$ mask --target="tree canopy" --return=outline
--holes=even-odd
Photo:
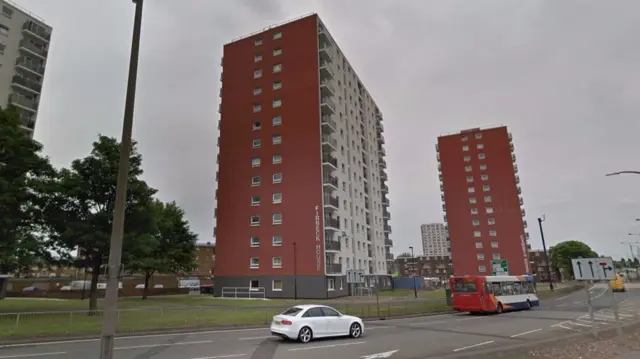
[[[556,268],[563,269],[565,273],[573,277],[573,270],[571,262],[571,259],[582,257],[582,258],[597,257],[599,255],[586,244],[580,241],[576,241],[572,240],[559,243],[549,249],[551,261]]]

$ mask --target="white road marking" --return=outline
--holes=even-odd
[[[273,337],[274,336],[262,336],[258,337],[248,337],[238,338],[238,340],[252,340],[265,339]]]
[[[552,327],[559,327],[568,330],[575,330],[575,329],[565,326],[562,324],[566,324],[572,321],[569,320],[567,321],[562,322],[549,326]]]
[[[34,357],[41,356],[45,356],[62,355],[67,353],[65,352],[49,352],[51,353],[47,353],[27,354],[14,355],[4,356],[0,356],[0,359],[19,358]]]
[[[568,303],[564,303],[566,304],[562,304],[555,306],[558,307],[563,307],[568,306]]]
[[[581,326],[588,327],[592,327],[592,325],[588,324],[581,323],[577,321],[571,321],[573,322],[569,322],[569,324]]]
[[[559,297],[554,300],[561,300],[565,299],[569,297],[569,295],[564,296],[560,297]]]
[[[474,317],[470,318],[458,319],[456,320],[459,321],[459,322],[472,320],[482,319],[484,317]]]
[[[531,330],[526,332],[521,333],[510,336],[512,338],[514,338],[522,336],[533,333],[538,332],[544,330],[540,328],[540,329]]]
[[[229,355],[225,355],[215,356],[206,357],[192,358],[195,359],[217,359],[228,358],[232,358],[237,357],[244,356],[247,354],[233,354]]]
[[[399,351],[397,350],[393,350],[391,351],[390,351],[378,353],[362,356],[360,357],[363,359],[383,359],[388,358],[397,352]]]
[[[468,349],[493,343],[496,341],[488,341],[486,342],[480,343],[473,345],[468,346],[460,348],[454,349],[453,352],[457,352]]]
[[[202,344],[206,344],[214,342],[210,340],[206,341],[193,341],[187,342],[165,343],[152,344],[144,345],[133,346],[121,347],[117,347],[113,349],[115,350],[128,350],[135,349],[148,348],[159,347],[176,346],[185,345]]]
[[[353,345],[364,344],[366,343],[366,341],[362,341],[360,342],[356,342],[344,343],[328,345],[316,346],[305,347],[289,349],[288,351],[295,351],[308,350],[325,348],[329,348],[336,347]]]
[[[597,299],[602,296],[606,293],[607,293],[608,289],[609,288],[605,288],[601,293],[593,297],[592,300],[595,299]]]
[[[584,304],[585,302],[580,301],[577,301],[573,302],[573,304]]]

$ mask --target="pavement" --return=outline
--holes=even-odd
[[[327,358],[352,359],[413,359],[454,358],[472,353],[476,350],[500,350],[508,347],[568,336],[578,333],[615,327],[616,323],[610,307],[612,294],[605,285],[596,285],[590,289],[594,311],[594,323],[591,322],[585,299],[585,290],[542,302],[541,307],[531,310],[492,315],[447,314],[422,317],[370,322],[365,322],[365,334],[359,339],[344,338],[314,341],[308,344],[289,342],[271,336],[267,328],[206,331],[202,332],[157,334],[118,338],[115,343],[115,359],[218,359],[229,358],[252,359],[322,359]],[[97,358],[100,344],[98,338],[0,346],[0,359],[19,358]],[[640,285],[630,284],[628,293],[614,293],[620,308],[620,321],[625,322],[635,321],[640,314]]]

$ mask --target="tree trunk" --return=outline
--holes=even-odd
[[[100,265],[95,265],[92,270],[91,277],[90,291],[89,298],[90,296],[89,305],[89,315],[96,315],[97,305],[98,294],[97,285],[99,280],[100,272]]]
[[[148,298],[149,286],[150,276],[151,278],[152,273],[148,272],[145,272],[145,277],[143,293],[142,299],[145,300]]]

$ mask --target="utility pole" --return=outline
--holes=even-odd
[[[553,291],[554,289],[551,271],[551,265],[550,263],[545,240],[543,230],[542,223],[545,219],[545,215],[542,215],[544,216],[538,218],[539,227],[543,246],[543,250],[545,258],[546,263],[546,267],[549,280],[549,285],[550,291]]]
[[[121,263],[128,180],[129,176],[129,159],[132,143],[133,118],[134,112],[137,75],[142,19],[143,0],[132,0],[135,5],[135,10],[128,79],[120,151],[119,167],[117,181],[113,220],[110,244],[109,260],[107,274],[108,275],[104,306],[103,324],[101,340],[100,359],[113,359],[114,341],[117,325],[117,305],[119,290],[119,278]]]
[[[293,242],[293,247],[294,267],[294,299],[296,300],[298,299],[297,292],[297,253],[296,242]]]
[[[417,298],[417,285],[416,281],[417,271],[417,264],[416,259],[414,255],[414,247],[412,246],[408,247],[410,248],[412,257],[413,266],[414,276],[413,274],[414,293],[414,297]]]

